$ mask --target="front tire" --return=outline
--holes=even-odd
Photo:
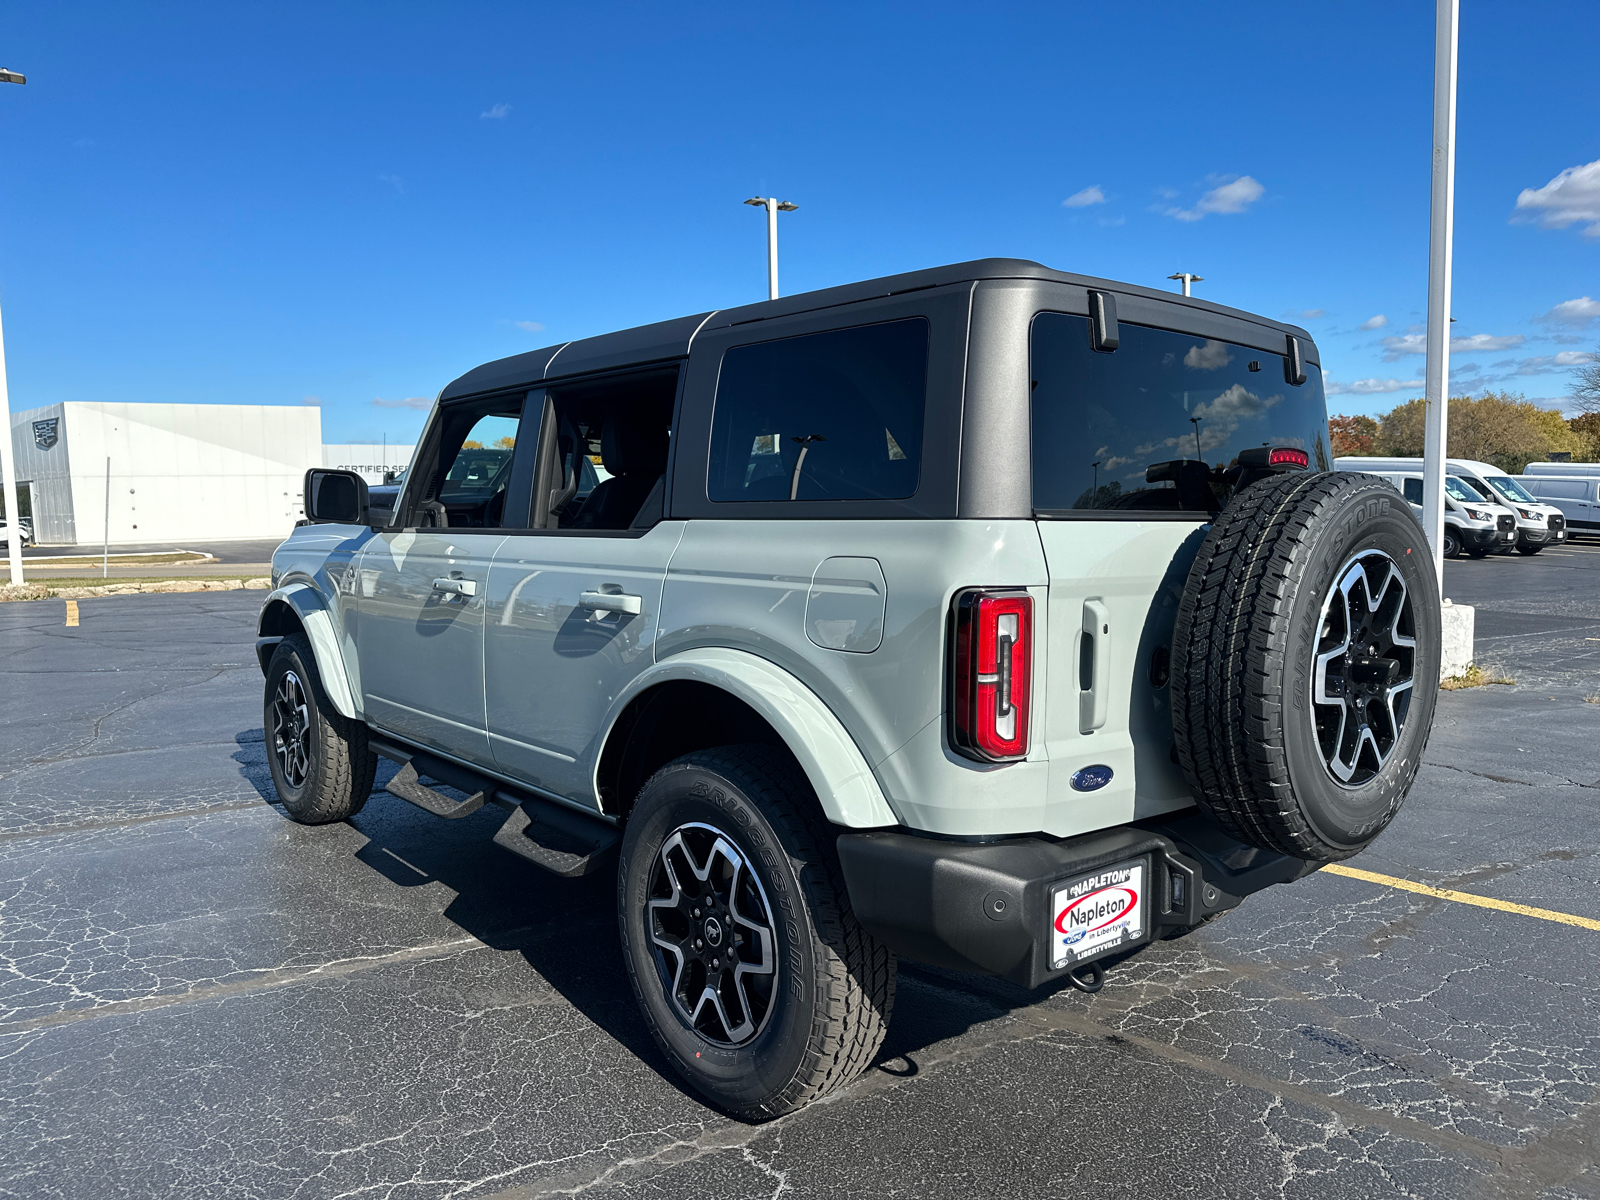
[[[834,837],[803,774],[787,753],[753,744],[692,753],[667,764],[646,783],[627,822],[619,870],[619,917],[624,956],[636,997],[657,1043],[687,1081],[720,1108],[745,1120],[765,1120],[793,1111],[849,1081],[868,1065],[883,1040],[894,998],[896,957],[863,930],[853,915],[833,847]]]
[[[269,767],[280,802],[295,821],[306,824],[322,824],[346,820],[362,809],[373,787],[377,757],[368,749],[365,725],[338,714],[324,691],[309,642],[303,634],[290,634],[280,642],[269,661],[264,692],[263,724]]]
[[[1462,543],[1457,532],[1447,525],[1444,532],[1442,556],[1447,559],[1458,558],[1462,551]]]

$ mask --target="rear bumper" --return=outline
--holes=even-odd
[[[838,850],[855,915],[872,934],[904,957],[927,964],[1000,977],[1033,988],[1067,972],[1050,966],[1050,904],[1053,885],[1112,864],[1149,855],[1151,940],[1239,904],[1250,893],[1312,873],[1317,864],[1265,852],[1232,840],[1204,815],[1192,811],[1179,817],[1114,828],[1059,841],[1041,837],[1012,838],[988,843],[964,843],[891,831],[844,834],[838,838]],[[1173,878],[1181,877],[1181,903],[1173,903]]]

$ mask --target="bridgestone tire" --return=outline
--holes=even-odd
[[[1394,819],[1416,774],[1432,723],[1440,664],[1439,595],[1423,530],[1405,502],[1386,483],[1353,473],[1294,473],[1265,479],[1242,492],[1214,522],[1191,569],[1176,620],[1170,685],[1174,733],[1179,760],[1196,801],[1235,839],[1306,860],[1335,861],[1360,852]],[[1386,556],[1410,603],[1409,625],[1391,621],[1388,632],[1405,632],[1416,644],[1367,657],[1362,613],[1369,589],[1379,597],[1370,620],[1374,628],[1389,618],[1374,611],[1399,602],[1400,592],[1388,592]],[[1349,699],[1320,705],[1312,691],[1320,672],[1325,695],[1337,692]],[[1370,568],[1371,582],[1337,586],[1356,578],[1355,564]],[[1329,646],[1337,647],[1341,620],[1347,652],[1329,659]],[[1393,731],[1386,754],[1379,745],[1383,728]],[[1347,729],[1357,738],[1355,751],[1344,753]],[[1394,698],[1408,671],[1414,686]],[[1387,722],[1383,712],[1398,710],[1401,722]],[[1334,771],[1356,767],[1343,783]],[[1368,714],[1375,734],[1368,749]]]
[[[269,661],[264,692],[263,726],[269,767],[279,799],[292,819],[303,824],[324,824],[347,819],[361,810],[373,788],[377,757],[368,748],[365,724],[340,715],[325,693],[308,640],[302,634],[290,634],[280,642]],[[300,709],[302,724],[285,728],[285,708]],[[304,704],[285,703],[298,696]]]
[[[791,1112],[851,1080],[870,1063],[883,1040],[895,996],[896,956],[864,931],[853,915],[834,849],[834,836],[803,773],[786,753],[773,747],[749,745],[691,753],[664,766],[643,787],[626,826],[619,868],[619,917],[625,961],[637,1000],[655,1039],[681,1075],[716,1106],[744,1120],[765,1120]],[[681,858],[670,877],[662,869],[675,834],[698,841],[695,855],[710,873],[709,829],[729,844],[750,870],[771,913],[770,933],[774,967],[769,1004],[740,1041],[730,1038],[717,1013],[702,1005],[697,1026],[676,996],[721,976],[688,977],[677,968],[678,955],[660,948],[667,916],[649,905],[663,900],[662,881],[684,874]],[[724,901],[713,910],[732,931],[732,905]],[[741,903],[744,917],[759,917],[756,902]],[[759,959],[746,932],[745,958]]]

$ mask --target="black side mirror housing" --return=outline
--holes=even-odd
[[[368,485],[360,475],[351,471],[312,468],[306,472],[304,487],[304,509],[307,519],[314,523],[367,524],[369,517],[369,502]]]

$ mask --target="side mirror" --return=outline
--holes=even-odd
[[[325,469],[311,469],[306,472],[304,488],[304,509],[308,520],[318,523],[367,524],[369,510],[368,485],[359,474],[349,471]]]

